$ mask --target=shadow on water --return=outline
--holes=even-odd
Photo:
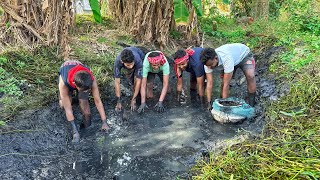
[[[174,95],[175,85],[171,83],[172,93],[168,94],[165,102],[166,110],[163,114],[155,112],[152,107],[156,104],[156,99],[146,101],[150,108],[142,115],[135,113],[125,112],[124,117],[129,117],[123,123],[113,110],[115,103],[108,101],[106,105],[109,122],[112,126],[112,130],[107,133],[100,131],[100,118],[96,109],[92,105],[92,125],[88,128],[80,131],[81,141],[77,144],[72,144],[69,124],[66,123],[64,112],[59,109],[57,103],[37,111],[30,112],[16,118],[16,121],[9,125],[16,129],[33,130],[29,132],[24,132],[12,134],[1,134],[0,139],[1,146],[0,169],[3,179],[174,179],[178,176],[185,179],[190,178],[188,172],[198,159],[207,154],[208,150],[212,150],[219,146],[217,142],[233,138],[245,131],[255,134],[260,132],[264,123],[263,109],[260,97],[256,108],[257,114],[254,120],[236,124],[220,124],[214,121],[210,113],[197,103],[191,103],[189,92],[185,92],[188,96],[186,104],[180,105],[175,102]],[[278,94],[275,90],[274,78],[262,75],[266,65],[257,70],[258,74],[257,78],[258,94],[266,100],[270,100]],[[237,72],[235,79],[231,86],[233,96],[244,98],[246,93],[246,83],[237,83],[243,78],[243,74]],[[219,93],[219,78],[216,78],[214,97],[217,98]],[[76,120],[82,119],[79,109],[76,105],[74,109]],[[184,76],[185,88],[189,87],[188,76]],[[171,75],[170,81],[175,83],[176,79]],[[155,84],[159,90],[162,84]],[[159,97],[159,91],[155,93],[155,97]],[[129,100],[130,94],[125,98]]]

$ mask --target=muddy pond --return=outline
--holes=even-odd
[[[142,115],[126,112],[129,118],[125,120],[114,112],[115,102],[107,100],[104,105],[107,111],[108,121],[113,127],[108,133],[100,132],[100,119],[97,111],[92,104],[91,109],[93,117],[92,124],[89,128],[80,131],[81,141],[77,144],[72,144],[70,130],[63,111],[58,107],[58,103],[53,103],[38,110],[29,110],[18,116],[9,124],[11,132],[1,133],[0,138],[0,165],[1,179],[134,179],[175,179],[179,177],[183,179],[191,178],[190,170],[194,164],[210,151],[215,150],[221,142],[239,137],[245,133],[254,134],[260,133],[264,124],[264,109],[263,105],[265,101],[276,100],[282,91],[276,89],[274,77],[267,74],[266,64],[259,64],[259,59],[256,73],[258,93],[255,118],[238,124],[220,124],[214,121],[210,113],[188,97],[186,103],[182,105],[176,103],[174,97],[174,91],[166,97],[165,104],[167,110],[163,113],[157,113],[151,108]],[[246,82],[242,82],[243,74],[239,69],[231,85],[231,95],[237,97],[244,98],[246,94]],[[74,109],[76,118],[80,124],[81,115],[78,107],[75,104]],[[215,82],[215,88],[214,95],[216,99],[219,95],[219,78]],[[174,90],[176,80],[172,74],[170,80]],[[155,105],[156,100],[148,100],[147,104],[151,107]],[[113,88],[108,86],[109,90],[100,87],[100,91],[108,91],[112,94]],[[188,89],[188,75],[185,74],[185,89]],[[159,90],[162,84],[155,84]],[[159,92],[155,92],[155,97],[159,97]],[[269,58],[261,55],[260,59]]]

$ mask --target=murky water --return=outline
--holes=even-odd
[[[80,132],[82,141],[77,145],[70,142],[71,136],[69,126],[65,120],[65,116],[56,103],[37,111],[31,111],[17,118],[10,126],[9,131],[16,130],[31,130],[30,132],[8,133],[0,135],[1,152],[0,157],[0,168],[2,179],[175,179],[179,177],[185,179],[190,178],[189,170],[202,155],[209,149],[214,149],[216,142],[232,138],[244,131],[255,134],[260,132],[264,123],[263,108],[260,101],[270,100],[277,96],[274,79],[267,76],[262,76],[263,71],[258,71],[257,81],[259,90],[258,94],[262,95],[256,108],[257,114],[254,120],[236,124],[220,124],[214,121],[209,111],[205,110],[196,103],[191,103],[190,98],[184,106],[175,103],[173,94],[167,95],[165,103],[167,110],[163,113],[156,113],[152,108],[157,100],[146,101],[150,108],[142,115],[127,113],[129,119],[122,122],[113,110],[114,104],[108,101],[105,105],[109,122],[112,126],[112,130],[107,133],[99,131],[100,121],[97,110],[92,106],[93,121],[92,126]],[[246,93],[246,83],[240,84],[242,76],[241,71],[231,84],[232,95],[243,98]],[[214,96],[219,97],[219,79],[216,78]],[[74,106],[76,119],[81,119],[79,108]],[[186,87],[188,87],[188,81],[186,80]],[[175,79],[171,80],[175,84]]]

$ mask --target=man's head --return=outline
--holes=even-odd
[[[88,72],[84,71],[80,71],[76,73],[74,77],[74,83],[76,87],[79,91],[86,91],[90,89],[91,89],[93,82],[91,75]]]
[[[127,69],[132,69],[134,66],[134,56],[131,50],[125,49],[121,52],[120,57],[122,62]]]
[[[152,69],[157,70],[160,68],[161,64],[161,62],[163,59],[164,58],[162,53],[156,52],[151,52],[148,56],[148,60],[151,65]]]
[[[178,65],[176,66],[182,70],[185,70],[186,69],[188,65],[189,57],[186,51],[184,50],[179,50],[174,54],[174,58],[173,56],[176,65]]]
[[[205,48],[202,52],[200,58],[204,65],[208,66],[207,67],[212,69],[213,68],[217,66],[218,66],[218,62],[217,55],[214,49],[212,48]]]

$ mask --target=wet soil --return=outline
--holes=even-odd
[[[107,110],[108,121],[113,127],[108,133],[100,131],[100,118],[97,111],[92,104],[91,109],[93,117],[91,126],[80,131],[81,141],[77,144],[72,144],[69,124],[66,121],[64,112],[58,107],[58,103],[53,103],[41,109],[25,111],[22,115],[15,118],[1,134],[0,139],[1,150],[0,159],[0,165],[1,179],[176,179],[176,176],[185,179],[192,177],[189,173],[190,168],[209,151],[226,146],[227,144],[221,145],[224,140],[240,139],[245,131],[251,135],[259,134],[265,122],[264,111],[265,102],[277,99],[285,91],[276,88],[275,78],[267,73],[267,57],[264,53],[257,58],[257,84],[258,94],[255,118],[239,124],[221,124],[214,121],[209,111],[200,106],[196,98],[191,98],[187,90],[187,103],[180,105],[175,102],[174,93],[176,78],[171,74],[172,92],[165,99],[166,112],[162,113],[155,112],[152,107],[156,104],[156,99],[146,101],[149,108],[143,115],[127,112],[121,117],[114,112],[115,102],[113,98],[113,87],[99,88],[103,92],[108,92],[110,98],[105,101],[104,105]],[[231,95],[240,98],[246,98],[246,82],[238,83],[243,77],[242,71],[237,71],[234,81],[231,85]],[[73,106],[78,125],[81,123],[81,115],[78,106]],[[214,95],[216,99],[219,95],[219,79],[216,79]],[[123,86],[123,94],[128,101],[130,95],[129,87]],[[188,86],[188,79],[185,73],[184,79],[186,91]],[[155,86],[161,89],[161,84],[157,78]],[[154,95],[159,98],[159,90]]]

